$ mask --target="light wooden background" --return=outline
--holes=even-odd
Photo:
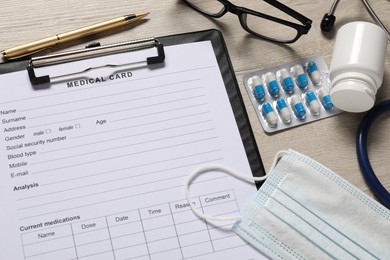
[[[217,28],[223,33],[236,74],[266,171],[270,166],[274,156],[279,150],[291,148],[309,156],[330,168],[371,196],[372,195],[361,174],[357,160],[355,146],[356,132],[364,113],[356,114],[346,113],[269,136],[263,131],[248,97],[243,81],[243,75],[248,72],[275,66],[316,55],[323,55],[330,66],[336,31],[345,23],[358,20],[373,21],[360,0],[341,0],[335,14],[337,18],[334,30],[329,34],[323,34],[320,29],[320,22],[324,13],[329,11],[333,0],[280,0],[313,20],[313,25],[310,33],[291,45],[279,45],[250,37],[241,27],[236,15],[228,14],[217,20],[207,18],[193,11],[179,0],[156,0],[142,1],[116,0],[112,1],[100,0],[27,0],[21,1],[3,0],[0,18],[0,50],[109,19],[129,13],[147,11],[151,12],[149,16],[136,26],[130,26],[107,33],[89,37],[72,45],[66,44],[64,48],[79,48],[93,41],[99,41],[103,44],[152,36],[160,36],[213,28]],[[374,169],[386,188],[390,191],[390,112],[372,129],[369,139],[369,155]],[[390,56],[387,54],[384,81],[377,95],[377,101],[390,99]],[[370,0],[376,2],[374,6],[386,24],[390,25],[390,2],[386,0]],[[231,1],[237,5],[251,6],[260,4],[261,0],[239,1]]]

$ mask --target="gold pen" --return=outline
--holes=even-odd
[[[75,30],[64,33],[59,34],[46,38],[11,48],[2,51],[3,57],[10,60],[26,56],[28,55],[56,45],[83,37],[89,35],[112,29],[121,26],[131,23],[143,18],[149,14],[149,11],[144,13],[140,13],[127,15],[117,18],[106,21]]]

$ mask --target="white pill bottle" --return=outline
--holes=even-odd
[[[352,22],[345,25],[340,28],[337,33],[332,59],[329,76],[332,84],[330,94],[332,101],[337,108],[349,112],[363,112],[372,108],[375,102],[375,96],[383,81],[385,58],[388,39],[382,28],[372,23],[358,21],[360,22]]]

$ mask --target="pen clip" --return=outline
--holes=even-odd
[[[28,64],[27,69],[31,84],[34,85],[44,84],[52,82],[52,79],[82,74],[91,70],[104,67],[118,67],[145,63],[148,65],[162,63],[165,59],[165,54],[163,46],[156,38],[152,38],[138,40],[125,42],[77,50],[44,56],[32,58]],[[130,51],[135,51],[149,48],[157,48],[157,56],[147,57],[146,60],[136,61],[123,64],[108,64],[95,67],[89,67],[79,71],[59,75],[52,77],[48,75],[42,76],[36,76],[35,68],[48,66],[58,64],[90,58],[119,53]]]

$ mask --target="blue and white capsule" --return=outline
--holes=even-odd
[[[281,120],[282,118],[283,123],[288,124],[291,122],[292,116],[290,111],[285,100],[283,98],[279,98],[276,102],[277,109],[280,115]]]
[[[319,85],[321,81],[321,76],[317,66],[315,62],[313,61],[309,61],[306,65],[306,69],[309,76],[314,86],[315,85]]]
[[[303,65],[298,64],[296,65],[295,65],[293,70],[295,75],[296,81],[297,86],[301,89],[306,89],[308,85],[308,79],[302,66]]]
[[[305,118],[306,114],[306,111],[304,106],[300,97],[296,95],[293,95],[291,98],[291,104],[290,104],[294,113],[297,118],[301,119],[301,120]]]
[[[252,85],[254,86],[253,90],[253,94],[255,98],[258,102],[261,102],[265,100],[266,93],[265,92],[261,78],[258,76],[253,76],[252,79]]]
[[[306,97],[306,102],[308,107],[309,107],[311,114],[315,115],[316,116],[320,114],[320,110],[321,110],[320,104],[314,92],[310,90],[308,91],[307,91],[305,95]]]
[[[275,75],[273,72],[267,72],[265,76],[268,87],[268,91],[270,95],[274,98],[278,97],[280,94],[280,88]]]
[[[318,96],[320,100],[322,105],[326,110],[330,110],[333,109],[334,106],[331,100],[331,98],[328,91],[323,87],[318,90]]]
[[[294,82],[289,72],[286,68],[282,68],[280,71],[280,76],[283,88],[286,93],[291,94],[294,92]]]
[[[278,118],[272,107],[270,103],[266,102],[262,105],[262,112],[265,119],[271,128],[272,127],[276,127],[277,125]]]

